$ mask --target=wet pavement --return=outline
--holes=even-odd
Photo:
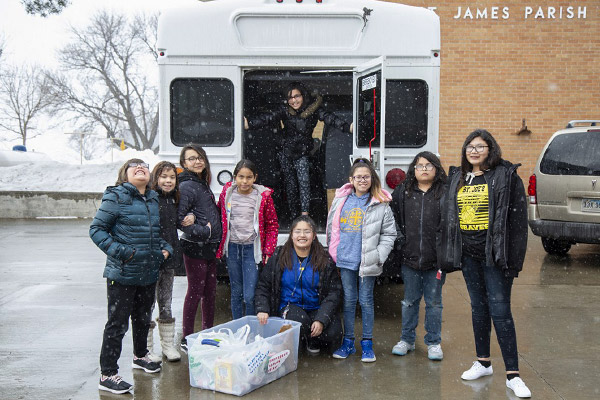
[[[151,375],[131,368],[132,347],[130,331],[125,336],[119,374],[135,385],[135,394],[113,395],[98,391],[99,353],[106,314],[105,282],[102,278],[104,257],[87,236],[90,220],[0,220],[0,387],[0,399],[229,399],[233,396],[190,387],[186,360],[176,363],[164,363],[161,373]],[[444,360],[440,362],[429,361],[423,340],[423,306],[421,312],[416,351],[402,357],[391,355],[391,348],[399,340],[402,286],[394,283],[376,286],[375,348],[377,361],[371,364],[362,363],[356,354],[345,360],[335,360],[326,355],[314,356],[300,355],[298,370],[245,396],[249,399],[392,399],[494,399],[515,398],[505,386],[503,362],[494,336],[492,340],[492,360],[496,374],[473,382],[463,382],[459,376],[475,360],[468,295],[460,272],[449,275],[444,288],[443,340]],[[517,329],[521,374],[536,399],[599,399],[600,393],[600,245],[575,245],[566,257],[549,256],[543,250],[539,238],[531,235],[524,271],[513,286],[513,312]],[[216,323],[229,320],[229,287],[222,283],[218,285]],[[183,299],[186,289],[186,277],[177,277],[175,282],[173,307],[179,331]],[[360,335],[360,319],[355,326]]]

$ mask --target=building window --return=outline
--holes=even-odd
[[[226,79],[197,79],[185,78],[172,81],[170,91],[171,119],[171,140],[174,145],[182,146],[191,142],[206,146],[227,146],[232,143],[234,136],[234,103],[233,94],[234,90],[233,83]]]

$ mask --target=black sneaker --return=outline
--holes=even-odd
[[[309,341],[307,345],[307,352],[311,355],[316,355],[320,354],[320,348],[316,343]]]
[[[188,353],[188,349],[187,340],[186,338],[182,338],[180,346],[181,350],[187,354]]]
[[[142,369],[148,373],[155,373],[161,371],[161,363],[151,361],[147,354],[145,357],[139,358],[135,356],[132,363],[132,367],[135,369]]]
[[[112,376],[101,375],[98,388],[101,390],[108,391],[115,394],[123,394],[132,391],[133,387],[132,385],[122,380],[122,377],[118,375],[110,375]]]

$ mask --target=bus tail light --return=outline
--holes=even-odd
[[[529,181],[528,189],[527,190],[529,198],[529,203],[532,204],[537,204],[537,198],[536,179],[536,175],[534,174],[530,176]]]
[[[387,173],[385,178],[386,180],[387,185],[392,189],[394,189],[399,185],[405,180],[406,176],[405,172],[400,168],[393,168]]]

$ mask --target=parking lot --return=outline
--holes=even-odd
[[[88,237],[89,220],[0,220],[0,399],[104,399],[125,398],[148,399],[225,399],[231,396],[190,387],[186,360],[176,363],[164,362],[162,371],[154,376],[130,369],[132,346],[130,332],[125,336],[119,374],[135,385],[135,394],[117,396],[98,391],[99,366],[98,361],[103,327],[106,320],[106,292],[102,272],[105,258]],[[431,399],[491,399],[514,398],[505,386],[502,359],[494,336],[492,346],[493,376],[467,383],[460,380],[460,373],[469,367],[475,358],[468,295],[460,272],[448,276],[443,294],[444,306],[442,334],[445,359],[440,362],[429,361],[423,341],[422,315],[418,332],[417,350],[404,357],[393,356],[390,349],[399,339],[402,284],[385,284],[376,287],[375,346],[377,362],[364,365],[356,355],[344,360],[335,360],[325,355],[313,357],[301,354],[298,370],[244,397],[251,399],[279,398],[288,399],[386,399],[390,398]],[[521,375],[537,399],[596,399],[600,397],[600,245],[575,245],[565,258],[545,254],[538,237],[531,235],[524,270],[513,286],[513,307],[519,347]],[[225,282],[218,285],[216,323],[229,320],[229,288]],[[178,277],[175,284],[173,309],[179,326],[186,281],[184,277]]]

